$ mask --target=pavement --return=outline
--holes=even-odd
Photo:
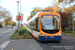
[[[5,50],[43,50],[35,40],[36,39],[22,39],[20,40],[11,40],[11,41],[6,48],[3,49]]]

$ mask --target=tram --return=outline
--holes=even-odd
[[[32,35],[33,37],[40,41],[61,41],[62,40],[62,36],[61,25],[61,18],[59,13],[53,12],[37,12],[39,13],[35,13],[37,14],[31,18],[27,23],[28,26],[27,29]]]

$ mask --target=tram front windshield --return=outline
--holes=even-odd
[[[51,32],[53,32],[49,30],[52,30],[56,32],[60,29],[60,21],[59,16],[47,15],[43,15],[41,18],[41,24],[42,30],[46,31],[44,32],[49,32],[49,31]],[[48,30],[48,31],[47,31],[47,30]]]

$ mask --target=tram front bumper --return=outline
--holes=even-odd
[[[62,40],[62,36],[39,36],[39,41],[61,41]]]

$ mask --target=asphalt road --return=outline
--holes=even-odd
[[[0,31],[0,45],[4,42],[10,39],[7,39],[13,34],[16,29],[17,28],[1,28]]]

